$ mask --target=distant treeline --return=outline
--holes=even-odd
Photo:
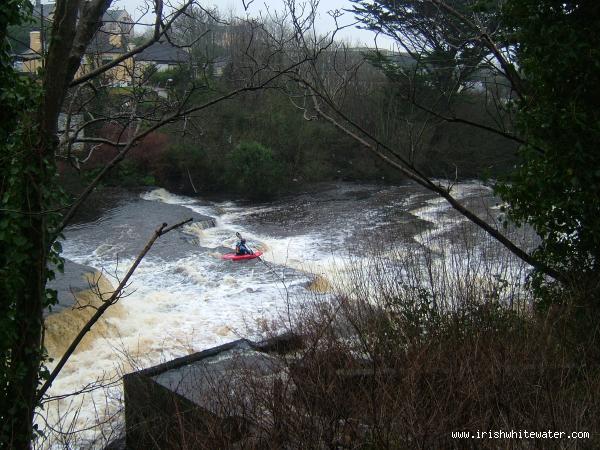
[[[308,182],[336,180],[374,181],[395,183],[402,180],[402,175],[379,161],[356,141],[316,116],[302,111],[280,90],[272,89],[253,92],[222,103],[146,137],[111,176],[108,183],[122,185],[156,184],[182,193],[205,192],[222,192],[262,198],[289,191]],[[470,127],[460,127],[422,114],[412,116],[412,122],[408,125],[406,108],[411,108],[395,92],[392,84],[384,81],[370,87],[367,95],[348,96],[354,99],[346,102],[345,108],[365,129],[374,130],[394,148],[413,160],[416,166],[430,176],[450,178],[479,178],[504,174],[514,164],[516,147],[503,137]],[[462,117],[485,123],[486,113],[485,97],[472,90],[453,105]],[[103,146],[93,153],[83,173],[90,176],[115,155],[115,148]],[[115,138],[123,130],[108,127],[101,131],[108,138]],[[159,73],[156,82],[163,84],[169,73]],[[177,73],[171,73],[174,81],[183,78]],[[195,95],[211,96],[214,92]]]

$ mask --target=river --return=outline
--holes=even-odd
[[[345,183],[321,184],[274,202],[257,204],[233,201],[218,201],[176,195],[160,188],[137,192],[120,191],[95,217],[83,218],[65,230],[62,255],[69,261],[101,270],[115,286],[156,228],[163,222],[173,224],[192,216],[196,221],[160,238],[140,265],[118,306],[103,326],[94,330],[83,347],[71,358],[49,393],[56,396],[78,391],[97,380],[115,380],[108,388],[49,403],[45,410],[53,426],[88,431],[68,435],[72,443],[83,438],[88,446],[98,430],[113,430],[121,424],[122,391],[118,379],[120,374],[214,346],[241,337],[254,337],[261,328],[276,320],[287,307],[302,308],[302,297],[312,288],[313,295],[328,295],[330,285],[343,278],[344,267],[369,258],[373,248],[409,252],[425,247],[439,254],[464,234],[465,220],[440,199],[411,183],[397,186]],[[454,185],[453,192],[469,206],[493,221],[498,219],[499,208],[490,188],[479,182],[465,182]],[[241,262],[223,261],[220,256],[234,248],[237,231],[247,238],[251,247],[264,251],[264,259]],[[60,323],[64,312],[58,307],[54,320]],[[87,430],[99,422],[107,422],[96,430]],[[66,336],[54,336],[55,340],[71,338]]]

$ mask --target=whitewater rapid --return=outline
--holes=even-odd
[[[423,231],[410,234],[411,242],[431,246],[430,233],[442,234],[462,222],[445,202],[412,186],[383,188],[346,185],[314,200],[310,194],[289,203],[246,205],[234,202],[216,202],[176,195],[160,188],[145,192],[121,206],[108,211],[95,221],[73,226],[66,230],[62,256],[73,262],[97,268],[116,286],[151,233],[163,221],[172,224],[186,217],[186,211],[210,219],[197,221],[162,237],[139,266],[120,303],[120,312],[106,319],[109,325],[95,335],[91,345],[73,355],[50,390],[49,395],[60,395],[76,391],[99,378],[116,381],[109,387],[48,404],[46,410],[51,421],[80,430],[89,429],[99,422],[106,422],[105,428],[122,426],[122,391],[118,379],[124,373],[146,367],[230,341],[242,336],[251,338],[285,314],[289,307],[300,308],[308,285],[316,276],[331,279],[341,273],[348,264],[367,257],[363,242],[372,238],[397,250],[401,239],[394,234],[400,223],[410,224],[416,220],[427,224]],[[221,260],[220,256],[234,247],[237,231],[247,238],[250,247],[264,252],[263,261],[255,260],[239,263]],[[479,183],[462,183],[456,191],[459,198],[491,197],[490,189]],[[76,435],[89,445],[93,430]]]

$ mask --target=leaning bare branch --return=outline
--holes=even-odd
[[[186,224],[194,220],[191,218],[171,226],[164,223],[157,229],[142,251],[131,266],[127,273],[111,296],[107,300],[106,299],[80,331],[63,355],[51,373],[46,381],[37,393],[37,402],[41,401],[45,394],[83,338],[92,328],[108,308],[117,302],[121,297],[123,291],[138,266],[158,238],[169,232]]]
[[[85,394],[93,392],[99,389],[103,389],[109,387],[118,386],[122,380],[122,376],[113,376],[107,379],[104,375],[92,382],[88,383],[79,389],[75,391],[62,394],[54,396],[47,396],[42,399],[41,403],[44,404],[56,401],[60,401],[70,397],[76,397],[82,394]]]
[[[433,182],[428,178],[418,172],[403,158],[398,162],[385,155],[380,149],[384,149],[392,153],[391,149],[354,123],[350,124],[368,137],[376,144],[374,145],[358,135],[324,112],[318,103],[316,96],[313,97],[315,109],[323,118],[370,150],[380,159],[422,186],[434,192],[443,198],[456,210],[482,229],[499,242],[515,255],[534,268],[559,281],[564,281],[564,275],[539,261],[517,245],[498,230],[491,226],[463,205],[452,195],[450,190]],[[398,157],[398,152],[393,152],[394,156]]]

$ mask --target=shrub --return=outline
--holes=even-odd
[[[270,356],[276,372],[269,377],[246,370],[233,371],[217,381],[202,379],[196,381],[229,388],[225,393],[212,388],[215,403],[240,412],[245,426],[241,433],[226,435],[239,448],[351,448],[380,449],[403,448],[492,449],[571,448],[567,439],[480,439],[474,440],[454,439],[451,432],[462,431],[587,431],[591,435],[572,448],[597,448],[600,384],[595,356],[571,348],[562,338],[554,317],[535,315],[530,307],[531,296],[522,288],[523,265],[501,249],[482,256],[483,247],[460,241],[446,244],[438,257],[431,249],[415,246],[412,252],[375,251],[372,260],[348,264],[334,283],[333,297],[318,295],[301,299],[301,307],[288,309],[281,318],[289,335],[300,341],[300,345]],[[197,433],[199,424],[184,425],[177,431],[198,448],[215,448],[207,439]],[[597,333],[588,337],[587,348],[597,347]],[[282,331],[276,323],[273,331],[266,330],[266,337]],[[236,395],[231,387],[243,386]]]
[[[123,162],[109,174],[108,183],[125,186],[148,185],[154,184],[160,171],[160,165],[167,151],[169,143],[169,135],[162,133],[154,132],[147,135],[131,149]],[[117,155],[120,149],[103,143],[93,151],[88,161],[83,166],[88,177],[93,177],[111,160]],[[100,132],[100,136],[112,141],[127,142],[134,130],[124,128],[116,123],[104,127]]]
[[[195,192],[199,190],[210,191],[214,191],[222,189],[224,184],[223,180],[224,164],[223,160],[219,154],[204,147],[191,143],[180,143],[170,147],[165,156],[160,163],[160,171],[156,174],[161,184],[170,188],[180,189],[186,192]]]
[[[274,156],[272,150],[256,142],[242,142],[233,150],[228,159],[228,164],[227,179],[230,185],[236,192],[241,193],[250,198],[260,199],[272,197],[281,189],[284,178],[282,165]]]

